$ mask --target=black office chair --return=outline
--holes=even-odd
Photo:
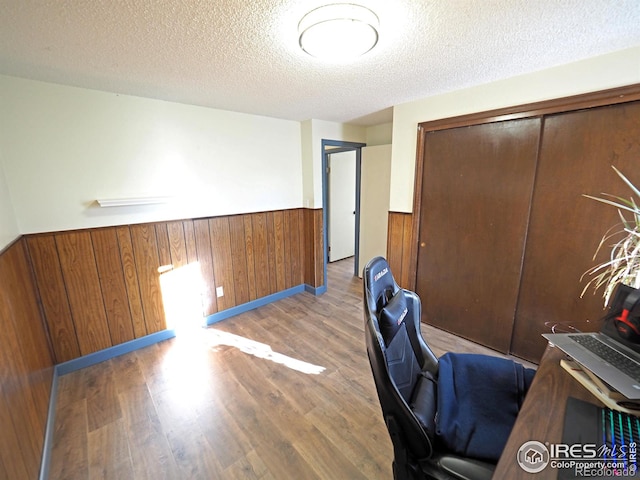
[[[435,417],[437,406],[435,391],[439,365],[438,359],[425,342],[420,332],[421,302],[415,293],[400,288],[394,279],[387,261],[380,256],[369,261],[363,272],[365,315],[365,332],[367,351],[382,411],[394,448],[393,472],[395,480],[434,478],[432,479],[491,479],[495,467],[492,463],[463,457],[443,449],[435,435]]]

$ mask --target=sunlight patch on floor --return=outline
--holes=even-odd
[[[164,397],[166,401],[170,401],[169,405],[177,411],[186,408],[196,408],[205,403],[215,389],[216,377],[212,373],[211,366],[208,362],[207,355],[208,351],[201,336],[199,338],[194,334],[174,338],[170,347],[164,355],[155,379],[159,389],[164,391]]]
[[[206,329],[210,347],[215,350],[220,346],[229,346],[234,347],[245,353],[262,359],[266,359],[303,373],[316,375],[325,371],[325,367],[319,366],[278,353],[273,351],[269,345],[262,343],[237,335],[212,328]]]
[[[303,373],[316,375],[325,371],[325,367],[319,366],[276,352],[268,345],[237,335],[212,328],[203,329],[204,322],[203,307],[203,295],[204,285],[199,264],[195,262],[178,268],[168,265],[159,268],[160,279],[163,301],[167,323],[167,327],[176,330],[176,338],[182,345],[191,342],[194,349],[198,342],[204,342],[207,346],[215,351],[220,346],[234,347],[247,354],[279,364]],[[185,372],[185,382],[192,373],[188,376]]]

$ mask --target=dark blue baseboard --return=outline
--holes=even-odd
[[[148,335],[96,352],[56,365],[56,373],[61,376],[72,372],[107,360],[154,344],[164,340],[172,338],[176,335],[174,330],[165,330]]]
[[[305,291],[303,284],[286,290],[251,301],[237,306],[226,309],[208,316],[206,319],[206,325],[211,325],[231,317],[257,308],[268,304],[278,300],[283,299],[296,294]]]
[[[319,287],[312,287],[306,284],[304,286],[305,291],[312,294],[317,295],[315,296],[320,295],[326,293],[327,289],[328,288],[324,285],[323,285]]]
[[[323,286],[315,288],[305,284],[302,284],[295,287],[248,302],[210,315],[206,319],[206,325],[211,325],[236,315],[255,309],[259,307],[296,294],[304,292],[311,293],[315,295],[319,295],[326,292],[326,287]]]

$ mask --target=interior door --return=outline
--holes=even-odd
[[[424,149],[416,289],[423,303],[423,321],[504,352],[509,350],[515,313],[535,170],[541,123],[539,117],[437,131],[427,133]]]
[[[355,255],[356,181],[356,150],[328,154],[329,178],[328,212],[329,216],[328,235],[329,239],[328,246],[328,254],[330,263]]]

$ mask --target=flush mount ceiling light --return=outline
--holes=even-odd
[[[362,6],[346,3],[339,3],[323,6],[315,9],[306,14],[299,23],[298,27],[300,48],[308,54],[318,58],[335,61],[343,61],[356,58],[370,51],[377,44],[379,20],[376,14],[367,8]]]

